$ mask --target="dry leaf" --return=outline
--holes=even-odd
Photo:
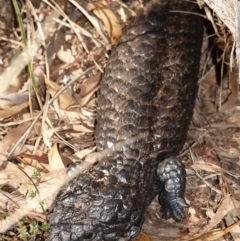
[[[210,172],[214,172],[221,173],[222,171],[221,167],[218,166],[214,164],[208,163],[195,163],[197,164],[193,164],[192,167],[195,170],[204,170]]]
[[[5,109],[16,105],[18,106],[26,102],[28,102],[28,95],[23,93],[12,93],[7,95],[2,98],[0,98],[0,107],[1,109]]]
[[[66,63],[70,63],[74,61],[74,56],[72,54],[71,47],[69,43],[65,40],[65,34],[60,30],[56,32],[54,40],[54,47],[56,51],[57,55],[57,56],[62,62]]]
[[[29,181],[28,177],[14,164],[10,162],[6,161],[2,161],[4,162],[0,162],[1,163],[0,168],[0,176],[1,184],[8,184],[15,188],[21,187]]]
[[[20,199],[16,197],[12,197],[12,200],[15,200],[19,204],[21,208],[12,213],[8,216],[5,219],[1,220],[0,227],[0,233],[3,233],[24,216],[28,216],[32,211],[38,212],[42,212],[42,208],[39,203],[43,201],[44,199],[44,206],[45,210],[50,208],[52,204],[55,199],[56,195],[61,187],[65,181],[66,173],[66,169],[64,168],[65,169],[60,169],[56,171],[54,171],[42,176],[40,179],[40,184],[38,185],[39,197],[38,195],[34,198],[27,197],[23,198]],[[0,198],[2,198],[1,194],[0,193]],[[1,176],[1,171],[0,174]]]
[[[27,107],[28,107],[29,103],[30,102],[25,102],[19,105],[13,106],[9,108],[2,110],[0,110],[0,120],[2,120],[6,118],[10,117],[20,112]]]
[[[112,45],[113,44],[116,44],[117,40],[121,37],[122,33],[122,27],[118,18],[114,12],[107,7],[107,6],[100,3],[89,3],[88,6],[89,9],[93,11],[93,12],[98,18],[102,20],[102,21],[111,40]]]
[[[66,168],[62,168],[64,169],[58,169],[54,171],[52,171],[44,175],[41,175],[40,183],[38,187],[39,192],[41,197],[44,201],[45,206],[46,208],[50,208],[55,199],[56,194],[60,191],[59,190],[66,180]]]
[[[56,106],[54,106],[55,108],[55,110],[61,118],[62,119],[66,119],[70,121],[74,121],[79,120],[84,118],[84,117],[80,112],[72,111],[66,111],[61,109]]]
[[[26,152],[21,153],[18,155],[19,161],[20,159],[23,164],[24,162],[24,165],[30,166],[39,171],[44,171],[46,169],[45,167],[48,160],[47,157],[43,152],[39,151],[40,152],[39,154],[41,155],[33,155],[29,152],[30,153]]]
[[[86,105],[94,93],[95,92],[96,92],[99,87],[98,83],[99,83],[101,78],[101,74],[99,71],[96,75],[92,76],[86,81],[82,84],[81,84],[79,88],[80,88],[80,93],[79,95],[75,94],[76,99],[78,99],[79,105],[83,107],[84,106]]]
[[[142,233],[138,234],[138,235],[135,239],[134,237],[134,241],[151,241],[150,237],[141,232]]]
[[[76,152],[75,155],[77,157],[81,160],[85,157],[91,153],[94,153],[92,152],[96,149],[95,148],[89,149],[91,148],[87,149],[86,149]]]
[[[0,150],[0,163],[5,159],[8,153],[8,152],[13,146],[22,136],[26,131],[31,124],[30,122],[26,122],[19,125],[16,128],[12,128],[4,137],[1,141]]]
[[[49,129],[47,124],[43,123],[42,126],[42,131],[43,141],[45,145],[49,148],[51,148],[52,142],[50,139],[54,133],[53,129]]]
[[[76,131],[80,133],[93,133],[93,128],[89,127],[91,126],[79,125],[73,125],[72,128],[72,130]]]
[[[62,159],[58,151],[58,148],[56,142],[51,149],[49,151],[48,156],[50,168],[50,171],[52,171],[60,169],[65,168],[64,163],[63,165]]]
[[[69,108],[71,106],[76,104],[73,98],[66,93],[66,91],[64,91],[58,98],[60,107],[65,110]],[[62,88],[58,85],[58,84],[50,80],[46,77],[45,78],[45,82],[48,87],[49,91],[52,97],[53,96]]]

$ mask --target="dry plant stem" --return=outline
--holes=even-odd
[[[180,153],[182,154],[179,155],[179,157],[183,157],[184,156],[188,153],[192,151],[191,150],[197,145],[197,142],[192,143],[194,144],[188,145],[189,146],[185,148],[184,146],[184,151]]]
[[[17,46],[17,48],[21,46],[22,47],[24,47],[23,43],[20,42],[12,39],[7,38],[3,36],[0,36],[0,40],[2,40],[6,42],[8,42],[12,44]]]
[[[74,78],[63,88],[59,90],[56,94],[48,103],[46,107],[41,110],[32,123],[25,133],[16,143],[6,157],[4,161],[7,161],[9,158],[13,153],[17,147],[21,142],[25,142],[26,139],[29,134],[36,123],[39,119],[43,113],[45,108],[49,109],[48,108],[57,98],[62,92],[70,86],[76,81],[83,76],[89,72],[96,68],[96,66],[92,66],[82,73]]]
[[[174,10],[168,12],[173,12],[186,14],[190,14],[202,17],[203,19],[207,19],[207,17],[205,15],[192,12],[186,11],[179,11],[181,10],[177,11],[172,11]]]
[[[223,88],[223,73],[224,63],[226,52],[225,53],[226,49],[224,49],[224,51],[221,57],[222,61],[221,62],[221,76],[220,85],[220,89],[219,104],[219,111],[221,111],[222,96]]]
[[[131,145],[132,144],[139,140],[143,139],[147,137],[149,133],[146,131],[131,138],[117,143],[110,148],[107,148],[100,152],[94,153],[92,153],[86,156],[85,161],[81,163],[81,164],[73,174],[72,173],[70,177],[67,177],[59,189],[68,182],[77,176],[84,171],[90,168],[91,168],[92,165],[99,161],[101,162],[101,160],[109,154],[114,152],[119,151],[125,146]]]
[[[2,191],[0,191],[1,195],[2,195],[7,199],[5,200],[9,200],[16,205],[16,207],[20,208],[20,205],[17,203],[18,202],[13,199],[14,197],[9,196],[11,195],[7,195],[9,194]]]
[[[32,46],[31,40],[33,39],[34,35],[33,36],[34,29],[34,25],[33,21],[31,17],[33,16],[35,21],[37,23],[39,34],[40,35],[42,40],[44,39],[44,35],[42,29],[42,27],[38,20],[35,10],[33,6],[29,0],[27,0],[26,3],[26,11],[27,17],[29,24],[27,24],[27,29],[28,27],[27,34],[28,34],[27,39],[27,44],[30,46]],[[29,76],[29,80],[31,84],[29,84],[29,92],[28,90],[29,98],[29,107],[31,115],[32,117],[33,115],[32,105],[31,98],[31,92],[34,91],[37,101],[37,102],[41,109],[42,107],[42,102],[37,90],[37,85],[33,67],[33,56],[34,58],[33,54],[30,59],[29,57],[28,68]],[[42,44],[45,48],[45,41],[42,41]],[[32,90],[31,88],[32,86]]]
[[[214,128],[236,128],[240,127],[240,124],[234,123],[229,124],[223,123],[215,123],[211,124],[211,127]]]
[[[34,119],[34,117],[30,117],[32,118],[23,119],[23,120],[16,121],[5,123],[0,123],[0,126],[5,127],[19,125],[26,122],[30,121]]]

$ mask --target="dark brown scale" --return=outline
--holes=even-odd
[[[112,49],[110,58],[101,82],[98,103],[96,139],[98,151],[108,148],[120,141],[128,139],[147,130],[150,134],[145,138],[125,147],[121,150],[109,155],[88,171],[81,174],[61,189],[57,197],[50,219],[51,227],[50,234],[47,240],[51,241],[72,240],[108,240],[106,241],[117,240],[125,241],[130,240],[137,235],[141,228],[147,208],[153,198],[158,194],[162,212],[165,218],[172,217],[181,221],[184,217],[183,209],[186,205],[184,199],[185,172],[183,166],[176,158],[186,139],[187,130],[192,116],[194,103],[197,91],[197,85],[202,38],[202,23],[200,18],[193,14],[176,12],[177,10],[189,12],[197,10],[197,5],[183,0],[152,0],[144,7],[144,13],[139,13],[138,17],[128,26],[117,46]]]

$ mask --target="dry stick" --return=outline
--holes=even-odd
[[[66,177],[65,181],[64,182],[61,186],[65,184],[77,176],[84,171],[88,169],[94,164],[98,162],[98,161],[101,162],[101,160],[109,154],[113,153],[114,152],[119,151],[125,146],[130,145],[138,141],[139,140],[144,139],[148,136],[149,132],[147,131],[145,131],[141,133],[126,140],[121,141],[115,144],[110,148],[107,148],[99,152],[91,153],[90,154],[86,156],[85,160],[80,165],[77,169],[70,177]]]
[[[107,155],[117,151],[119,151],[125,146],[131,145],[132,144],[140,140],[145,139],[146,139],[149,134],[148,130],[143,132],[126,140],[121,141],[115,144],[110,148],[107,148],[99,152],[90,153],[90,154],[86,156],[85,160],[80,165],[71,175],[72,176],[66,176],[65,180],[61,183],[57,189],[56,187],[56,192],[60,190],[62,186],[69,182],[69,181],[73,179],[81,173],[87,170],[92,167],[94,163],[100,162],[101,164],[101,162]]]
[[[116,144],[111,148],[106,149],[103,151],[99,153],[93,154],[88,155],[85,162],[82,163],[80,168],[78,168],[76,172],[70,177],[66,177],[65,179],[59,187],[56,187],[56,191],[53,192],[56,193],[62,186],[82,172],[88,169],[95,163],[100,160],[100,163],[104,156],[105,156],[109,153],[116,151],[119,151],[123,146],[130,145],[141,139],[145,139],[148,135],[148,131],[146,131],[126,140],[120,142]],[[4,220],[2,220],[0,227],[0,233],[4,233],[5,232],[20,219],[24,216],[25,216],[34,209],[39,206],[39,199],[34,199],[26,198],[26,202],[24,206],[14,212],[13,214],[9,216]],[[50,194],[49,192],[49,195],[42,198],[45,199],[52,195],[52,193]],[[41,194],[40,192],[39,197]]]

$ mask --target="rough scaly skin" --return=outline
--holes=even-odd
[[[110,154],[99,163],[77,177],[64,186],[59,193],[50,216],[51,230],[47,240],[52,241],[82,240],[107,241],[116,240],[127,241],[135,237],[141,228],[146,210],[152,199],[159,193],[159,200],[162,204],[163,215],[167,218],[172,217],[179,221],[184,218],[183,208],[186,206],[184,200],[185,171],[183,166],[175,157],[181,149],[185,141],[188,128],[192,116],[194,103],[197,91],[197,82],[202,36],[202,27],[201,20],[193,14],[185,13],[168,12],[172,10],[193,11],[196,5],[180,0],[165,0],[157,1],[153,0],[145,6],[144,10],[127,28],[118,45],[112,49],[111,56],[101,83],[98,99],[98,123],[96,133],[96,143],[99,151],[112,146],[119,141],[128,139],[147,130],[149,134],[147,138],[125,147],[120,151]]]

